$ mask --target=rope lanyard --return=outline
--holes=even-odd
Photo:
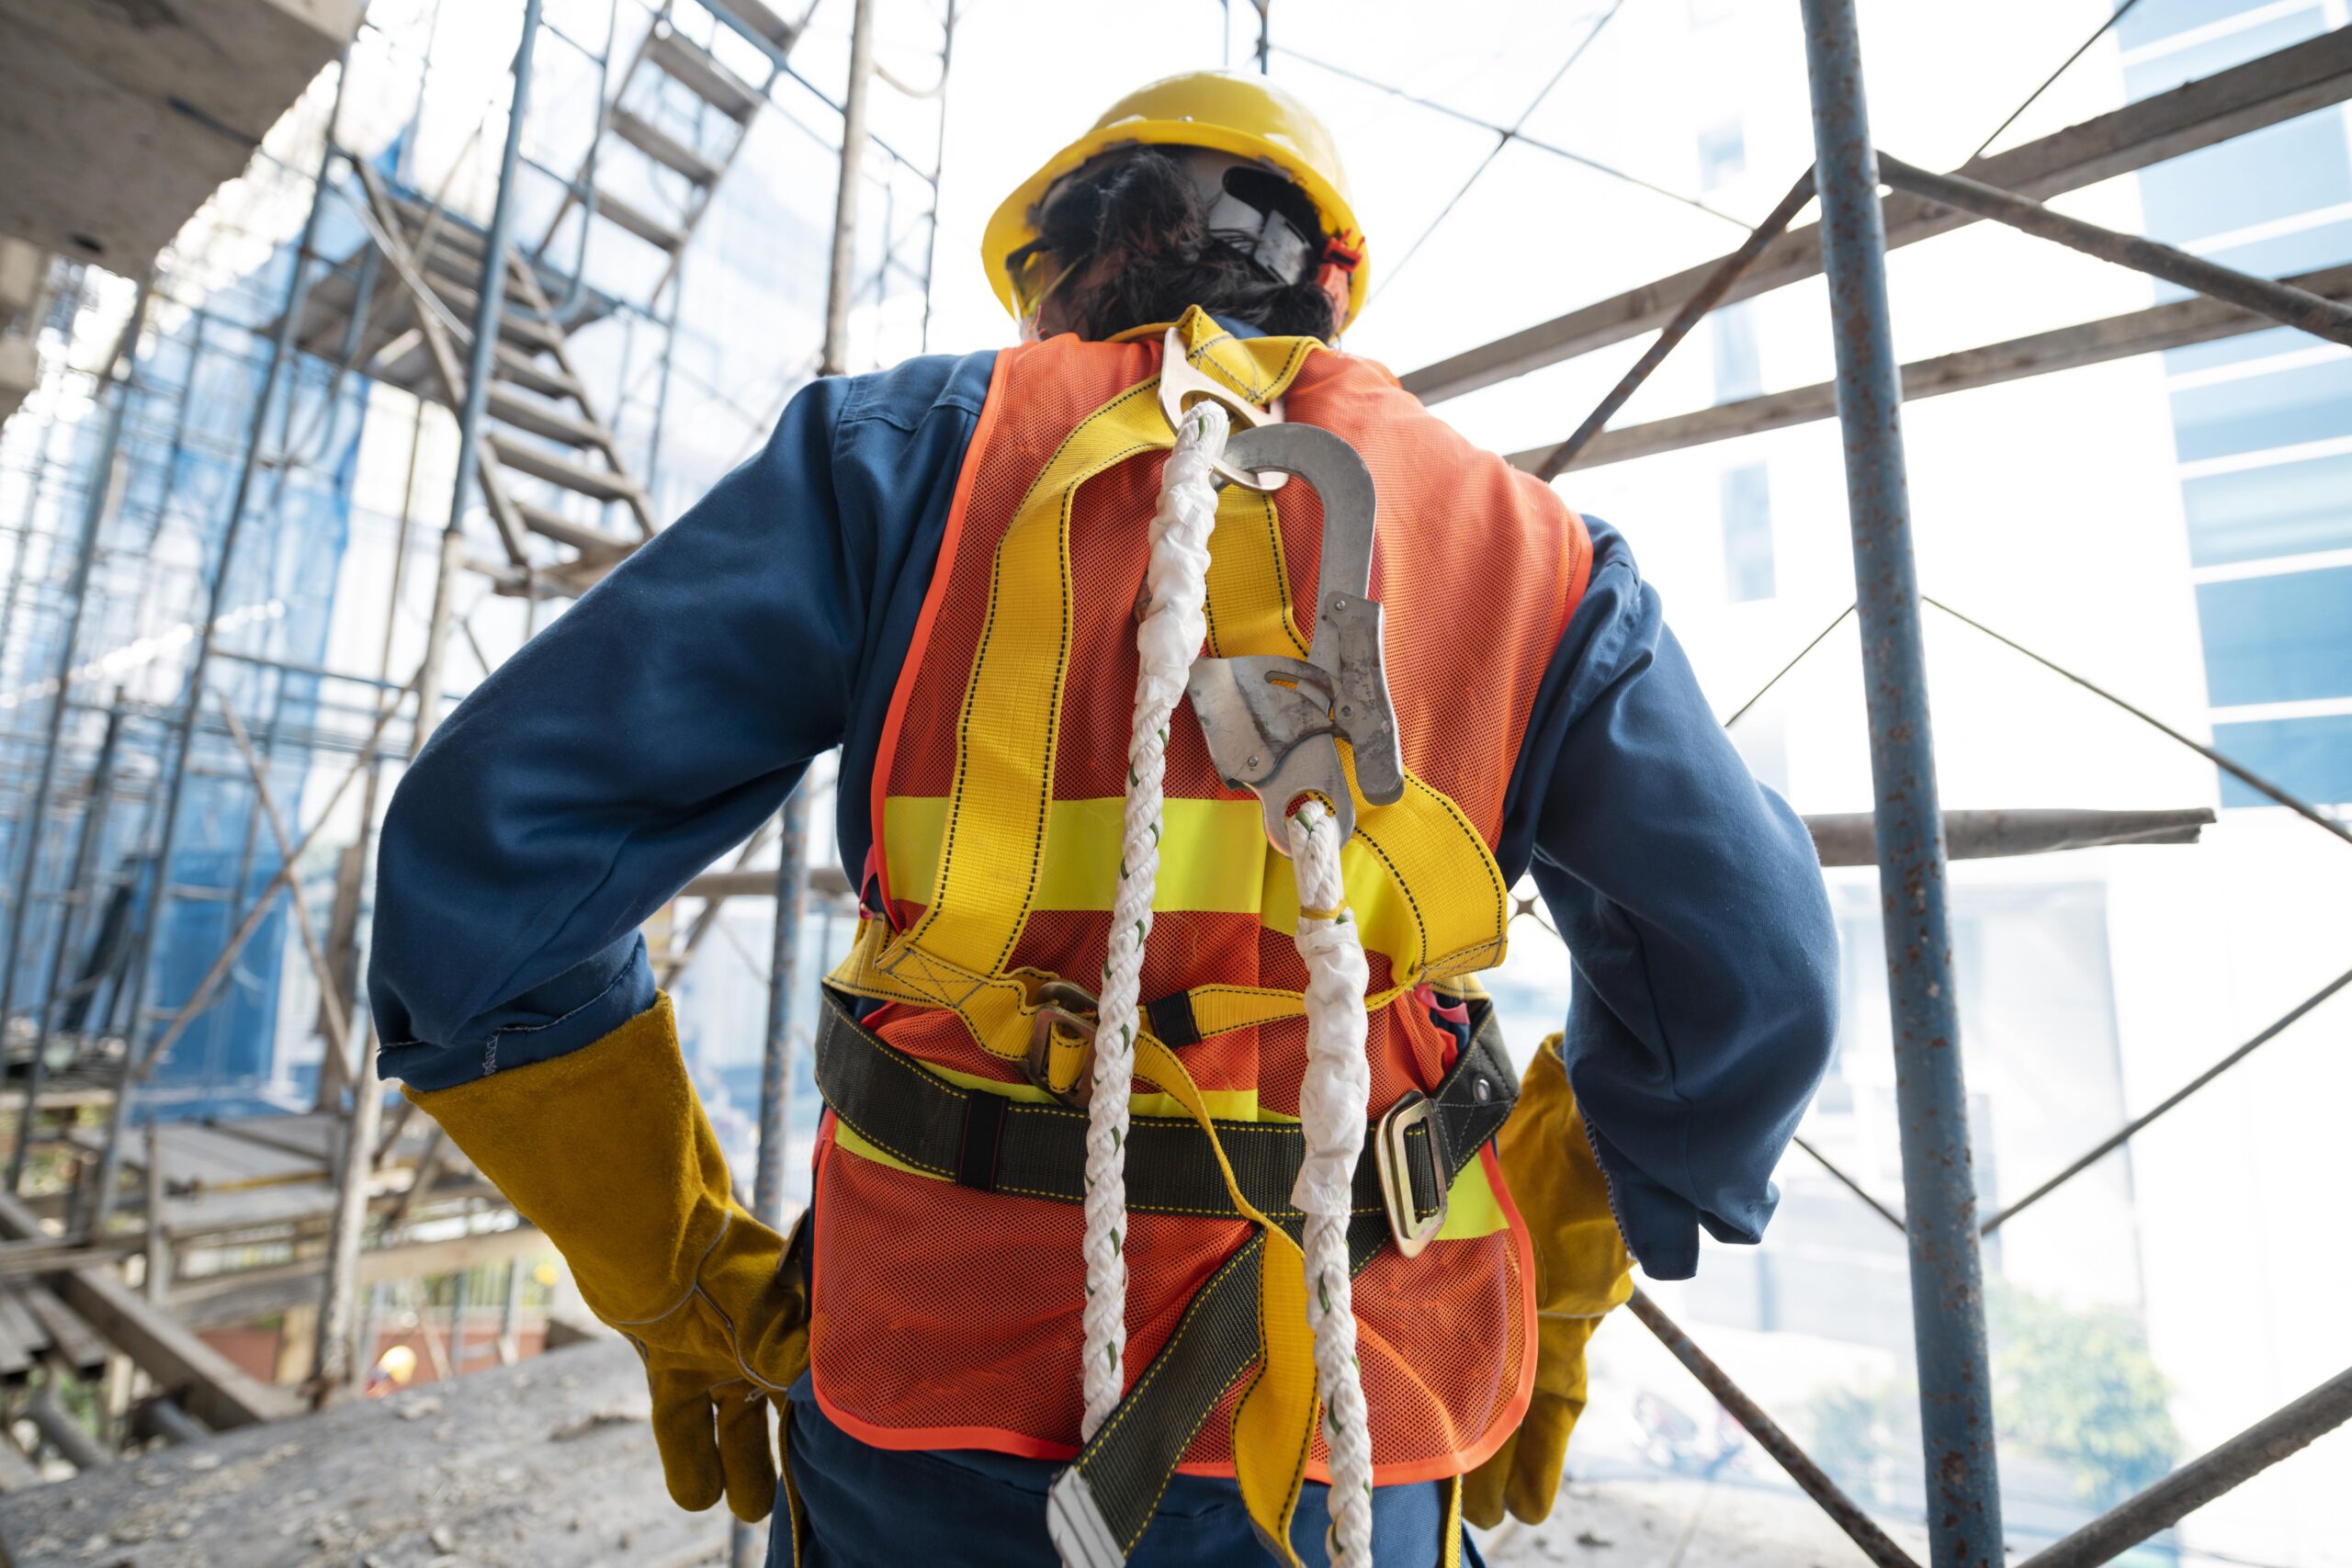
[[[1185,412],[1165,467],[1150,534],[1146,606],[1137,627],[1139,667],[1130,739],[1121,859],[1095,1036],[1086,1158],[1083,1434],[1091,1440],[1119,1404],[1125,1386],[1126,1216],[1124,1153],[1136,1060],[1139,981],[1159,862],[1168,728],[1206,632],[1207,545],[1216,513],[1216,468],[1226,446],[1227,414],[1208,399]],[[1329,1554],[1334,1568],[1366,1568],[1370,1562],[1372,1467],[1370,1435],[1357,1359],[1347,1232],[1352,1214],[1352,1181],[1364,1140],[1370,1086],[1365,997],[1370,974],[1359,931],[1347,910],[1338,829],[1324,806],[1311,798],[1288,818],[1288,837],[1301,913],[1294,938],[1306,968],[1307,1066],[1299,1105],[1308,1149],[1291,1200],[1305,1215],[1303,1286],[1331,1467]]]

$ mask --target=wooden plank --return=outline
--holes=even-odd
[[[202,1124],[180,1124],[166,1130],[166,1146],[175,1144],[187,1155],[216,1167],[224,1173],[217,1184],[223,1186],[245,1186],[318,1179],[324,1169],[323,1162],[313,1155],[290,1152]]]
[[[245,1374],[164,1311],[142,1301],[109,1268],[90,1267],[59,1274],[51,1282],[60,1298],[206,1424],[219,1430],[286,1417],[299,1412],[302,1404],[291,1392],[269,1387]],[[19,1200],[0,1193],[0,1235],[23,1238],[40,1234],[40,1222]]]
[[[2352,28],[2340,28],[1962,167],[1970,177],[2040,200],[2139,169],[2352,98]],[[1405,388],[1429,403],[1462,394],[1661,328],[1720,264],[1717,258],[1416,370],[1402,378]],[[1822,259],[1818,225],[1793,229],[1770,244],[1724,297],[1727,304],[1818,276]],[[1897,192],[1884,200],[1887,248],[1908,244],[1978,220],[1931,202]]]
[[[68,1365],[84,1374],[94,1373],[106,1367],[111,1352],[101,1336],[43,1285],[29,1282],[18,1288],[19,1298],[50,1337],[52,1352]]]
[[[196,1326],[223,1325],[272,1315],[321,1300],[326,1259],[322,1258],[176,1280],[168,1302],[174,1315]],[[361,1252],[356,1279],[364,1285],[447,1274],[470,1268],[554,1254],[553,1246],[535,1227],[521,1228]]]
[[[0,1431],[0,1493],[17,1493],[43,1483],[44,1478],[7,1434]]]
[[[175,1240],[323,1222],[334,1213],[335,1192],[331,1183],[311,1182],[200,1194],[167,1200],[164,1220],[165,1234]],[[435,1185],[421,1206],[450,1203],[470,1198],[496,1198],[496,1190],[478,1178],[446,1179]],[[389,1211],[406,1194],[390,1191],[374,1195],[369,1201],[372,1211]],[[0,1273],[7,1270],[4,1252],[0,1252]]]
[[[333,1166],[340,1156],[342,1118],[322,1113],[298,1113],[209,1122],[207,1125],[223,1134],[289,1154],[307,1157],[322,1169]]]
[[[0,1498],[0,1555],[15,1568],[78,1568],[134,1554],[139,1568],[218,1568],[226,1564],[376,1562],[416,1568],[430,1561],[462,1562],[469,1568],[681,1568],[717,1560],[729,1535],[724,1509],[688,1515],[669,1502],[647,1422],[649,1400],[636,1352],[616,1339],[561,1351],[379,1400],[358,1401],[265,1429],[223,1434],[197,1446],[164,1449],[91,1473]],[[100,1531],[113,1546],[91,1552]]]
[[[2278,323],[2259,313],[2200,296],[2137,311],[1907,364],[1901,368],[1905,402],[2266,330]],[[1747,399],[1603,432],[1591,440],[1570,466],[1569,472],[1835,417],[1835,383],[1825,382]],[[2332,299],[2352,299],[2352,264],[2298,275],[2281,280]],[[1528,471],[1540,471],[1556,446],[1549,445],[1511,454],[1508,461]],[[689,893],[711,873],[688,885]]]
[[[47,1345],[47,1336],[8,1292],[0,1291],[0,1376],[14,1380],[28,1374],[39,1351]]]

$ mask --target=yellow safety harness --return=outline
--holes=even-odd
[[[1062,977],[1009,965],[1042,886],[1057,886],[1054,907],[1111,908],[1118,826],[1095,802],[1056,802],[1051,794],[1075,612],[1070,530],[1079,487],[1125,460],[1173,445],[1153,378],[1114,397],[1074,428],[1028,490],[995,555],[983,628],[959,716],[954,781],[945,800],[889,803],[883,851],[894,897],[924,903],[924,913],[902,933],[870,917],[829,986],[856,997],[953,1011],[983,1051],[1019,1065],[1047,1092],[1068,1094],[1087,1066],[1088,1023]],[[1422,983],[1466,976],[1502,960],[1510,907],[1506,885],[1483,839],[1458,806],[1408,771],[1405,797],[1387,807],[1359,803],[1356,832],[1342,852],[1348,899],[1369,949],[1387,955],[1392,984],[1366,1000],[1376,1010]],[[1211,1103],[1174,1050],[1148,1029],[1136,1042],[1136,1075],[1159,1087],[1209,1138],[1235,1208],[1259,1228],[1266,1252],[1259,1275],[1259,1371],[1234,1412],[1232,1443],[1236,1475],[1252,1520],[1290,1563],[1289,1529],[1316,1427],[1317,1393],[1300,1249],[1289,1232],[1247,1199],[1218,1135]],[[1222,491],[1207,580],[1211,653],[1307,651],[1294,616],[1278,521],[1271,497],[1236,486]],[[1165,862],[1192,868],[1162,893],[1163,905],[1251,912],[1274,931],[1295,931],[1299,911],[1289,878],[1263,875],[1263,859],[1216,848],[1260,841],[1258,801],[1170,802]],[[1190,361],[1261,407],[1280,398],[1318,344],[1309,339],[1237,339],[1195,310],[1178,325]],[[1211,984],[1185,994],[1197,1038],[1305,1016],[1304,998],[1286,989]],[[1198,831],[1203,853],[1192,858],[1182,839]]]

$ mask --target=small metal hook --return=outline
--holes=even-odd
[[[1159,395],[1159,405],[1171,431],[1180,428],[1188,398],[1207,397],[1218,402],[1239,430],[1254,429],[1274,422],[1270,414],[1196,367],[1191,361],[1178,328],[1171,325],[1165,339]],[[1219,457],[1211,466],[1219,480],[1263,494],[1280,489],[1288,479],[1285,474],[1259,475],[1241,468]]]

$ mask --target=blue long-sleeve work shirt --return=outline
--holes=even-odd
[[[888,704],[938,553],[955,481],[986,395],[993,355],[920,358],[881,374],[817,382],[794,399],[764,448],[492,674],[440,727],[397,791],[382,833],[370,985],[387,1075],[432,1090],[587,1045],[655,1000],[639,924],[777,807],[815,756],[842,747],[836,830],[844,866],[865,863],[870,782]],[[1633,1253],[1654,1278],[1687,1278],[1696,1267],[1700,1226],[1724,1241],[1757,1241],[1777,1199],[1769,1177],[1823,1070],[1833,1036],[1835,936],[1810,837],[1786,805],[1753,779],[1722,731],[1622,536],[1596,522],[1589,584],[1544,679],[1508,796],[1498,861],[1511,881],[1530,868],[1576,962],[1565,1055]]]

